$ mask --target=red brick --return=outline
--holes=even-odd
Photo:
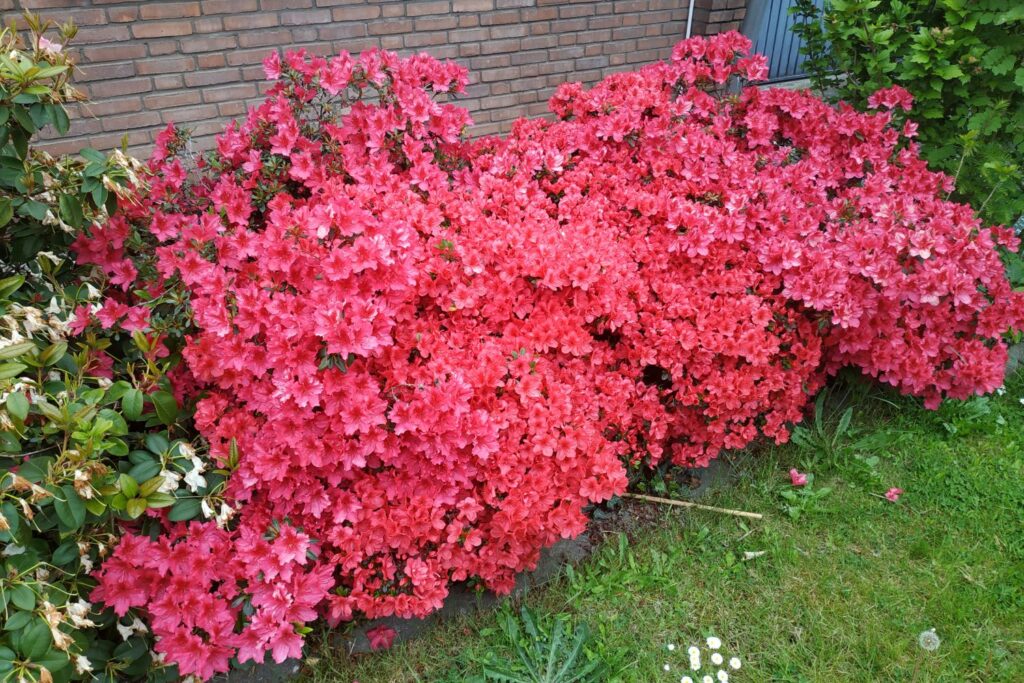
[[[85,62],[100,62],[130,60],[144,57],[146,54],[146,48],[143,43],[125,43],[83,48],[82,53]]]
[[[179,73],[189,71],[193,69],[195,65],[194,60],[190,57],[175,56],[159,59],[152,59],[138,60],[136,63],[136,70],[141,75],[172,73]]]
[[[204,15],[226,13],[235,14],[243,12],[254,11],[258,9],[258,0],[202,0],[201,7]]]
[[[159,125],[162,121],[159,112],[149,111],[147,111],[104,117],[102,121],[103,130],[107,132],[116,131],[122,131],[137,128],[142,128]]]
[[[253,32],[245,32],[239,35],[239,41],[240,47],[258,47],[287,45],[291,45],[291,32],[287,30],[283,29],[282,30]]]
[[[315,32],[317,37],[322,40],[337,40],[340,38],[361,38],[367,35],[367,26],[364,24],[333,24],[333,25],[319,29]]]
[[[452,11],[457,12],[480,12],[494,10],[494,0],[452,0]]]
[[[101,101],[87,103],[83,103],[84,111],[93,116],[100,117],[116,114],[141,111],[143,107],[141,99],[137,96],[111,99],[108,98]]]
[[[205,35],[192,38],[187,38],[181,39],[180,43],[181,51],[189,53],[198,52],[208,52],[229,50],[237,47],[237,38],[233,35]]]
[[[187,21],[164,21],[162,22],[146,22],[134,24],[131,29],[134,37],[139,38],[148,38],[187,35],[192,34],[193,30],[192,24]]]
[[[261,0],[261,9],[264,11],[270,11],[290,9],[300,9],[311,8],[313,5],[313,0]]]
[[[82,27],[76,35],[75,40],[75,44],[80,46],[94,44],[126,41],[130,39],[131,35],[128,26],[118,25],[105,25],[107,26],[86,27]]]
[[[225,54],[217,52],[217,53],[198,54],[196,57],[197,65],[199,69],[216,69],[224,67],[227,65]]]
[[[436,0],[438,1],[418,2],[406,2],[406,14],[413,17],[436,14],[446,14],[449,10],[449,2],[446,0]]]
[[[200,71],[184,74],[184,81],[187,86],[191,88],[233,83],[238,81],[240,76],[240,71],[236,68],[229,68],[229,69],[205,71]]]
[[[203,94],[204,102],[217,102],[235,100],[250,97],[254,97],[257,93],[256,85],[253,83],[242,83],[242,84],[223,86],[206,89]]]
[[[98,101],[103,97],[113,97],[135,93],[150,92],[153,88],[153,84],[151,79],[147,77],[137,77],[107,81],[95,84],[95,86],[85,88],[92,100]]]
[[[140,17],[145,20],[154,19],[179,19],[191,17],[195,17],[200,15],[200,2],[161,2],[149,2],[141,3],[140,10]]]
[[[348,21],[358,21],[378,18],[381,14],[380,8],[376,6],[360,6],[356,7],[346,7],[334,9],[332,13],[333,20],[341,22]]]
[[[139,16],[139,7],[118,7],[116,8],[110,8],[107,12],[110,21],[118,23],[124,23],[137,21]]]
[[[384,20],[371,23],[368,27],[368,31],[369,35],[384,35],[406,33],[412,30],[413,24],[412,20],[406,19],[401,20]]]
[[[277,14],[265,13],[258,13],[256,14],[245,14],[234,16],[228,16],[223,19],[223,26],[226,31],[250,30],[264,28],[279,26],[279,20]]]
[[[440,17],[427,17],[416,19],[414,23],[414,27],[416,31],[426,31],[445,30],[455,28],[459,22],[455,16],[442,16]]]
[[[301,10],[284,12],[280,13],[280,21],[281,25],[303,26],[310,24],[318,24],[331,22],[332,18],[330,10],[322,9],[324,10]]]
[[[197,90],[185,90],[183,91],[148,95],[143,97],[143,102],[147,109],[156,110],[162,110],[171,108],[191,105],[200,103],[202,99],[200,92]]]
[[[218,117],[218,111],[216,105],[208,104],[196,106],[165,110],[161,112],[164,123],[177,123],[202,121]]]
[[[136,75],[135,63],[131,62],[80,65],[80,73],[78,77],[80,81],[94,81],[112,79],[119,79],[128,78]]]

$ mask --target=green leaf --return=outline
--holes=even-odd
[[[27,611],[31,611],[35,608],[36,602],[36,596],[34,591],[26,584],[17,584],[11,588],[12,601],[14,605],[23,610]]]
[[[0,280],[0,298],[6,298],[8,297],[21,287],[25,280],[24,275],[15,275]],[[11,357],[9,356],[0,356],[1,357]]]
[[[0,379],[9,379],[17,376],[27,368],[23,363],[0,363]]]
[[[119,477],[119,488],[126,498],[134,498],[137,494],[139,489],[138,484],[134,478],[126,474],[121,474]]]
[[[6,401],[6,408],[11,415],[16,417],[23,422],[27,418],[30,406],[29,401],[22,392],[18,391],[8,395]]]
[[[33,618],[25,628],[17,632],[12,640],[16,648],[26,658],[31,660],[42,656],[49,650],[52,643],[52,639],[48,625],[41,618]]]
[[[82,148],[79,153],[82,157],[89,161],[105,165],[107,162],[107,157],[102,153],[92,148]]]
[[[178,408],[177,403],[174,397],[170,392],[164,391],[157,391],[149,397],[153,403],[158,417],[163,424],[170,425],[174,423],[178,415]]]
[[[25,627],[33,617],[32,613],[27,611],[17,611],[3,624],[3,629],[6,631],[19,631]]]
[[[169,521],[186,521],[196,518],[201,513],[201,503],[199,499],[195,498],[181,498],[171,508],[168,514]]]
[[[154,492],[147,497],[147,503],[150,508],[161,508],[174,505],[177,500],[174,496],[166,493]]]
[[[59,204],[61,216],[66,223],[75,228],[80,228],[84,222],[84,218],[81,200],[77,195],[62,194],[59,198]]]
[[[60,519],[69,527],[73,529],[78,529],[84,525],[86,514],[86,508],[84,502],[73,487],[69,484],[66,484],[60,488],[64,498],[55,497],[54,502],[54,507]]]
[[[4,197],[0,199],[0,227],[8,224],[13,216],[13,206],[9,198]]]
[[[45,366],[54,365],[62,359],[66,353],[68,346],[66,341],[59,341],[52,344],[40,354],[39,361]]]
[[[131,498],[127,501],[126,510],[129,516],[134,519],[142,515],[147,508],[147,503],[145,499],[134,497],[136,498]]]
[[[145,440],[146,447],[152,454],[161,455],[168,451],[170,447],[170,443],[163,433],[151,433],[146,435]]]
[[[15,107],[13,111],[14,117],[18,124],[29,134],[33,133],[38,129],[29,112],[25,107]]]
[[[135,388],[132,388],[125,392],[121,400],[121,405],[124,416],[127,420],[133,421],[137,420],[141,417],[143,405],[143,395],[141,391]]]
[[[954,64],[948,64],[943,66],[935,68],[935,73],[945,80],[950,80],[954,78],[958,78],[965,75],[959,66]]]

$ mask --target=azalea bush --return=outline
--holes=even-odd
[[[914,118],[918,122],[923,157],[935,168],[957,177],[956,192],[988,219],[1010,225],[1024,216],[1024,6],[1013,0],[830,0],[824,9],[812,0],[795,0],[794,10],[799,20],[794,29],[801,36],[808,59],[805,64],[816,87],[861,108],[867,108],[875,91],[895,85],[908,89],[916,99]],[[1019,257],[1012,260],[1020,268]]]
[[[545,546],[583,531],[588,507],[624,491],[629,467],[659,463],[704,466],[724,448],[740,448],[761,435],[784,442],[829,374],[851,365],[936,407],[943,397],[961,398],[1000,387],[1008,353],[1000,335],[1024,320],[1024,302],[1003,277],[996,246],[1017,247],[1012,231],[983,225],[968,206],[945,200],[952,179],[929,170],[918,154],[913,124],[897,125],[893,114],[912,105],[907,91],[894,87],[875,96],[876,114],[832,107],[804,92],[747,88],[730,95],[729,81],[763,78],[766,63],[738,33],[682,41],[669,61],[607,78],[589,91],[574,83],[560,87],[550,102],[556,121],[519,120],[507,138],[467,139],[468,112],[449,101],[468,81],[464,68],[422,55],[405,58],[378,50],[326,59],[297,52],[264,63],[274,85],[264,103],[223,133],[210,154],[194,155],[182,131],[165,130],[136,199],[76,243],[77,258],[102,270],[121,290],[82,325],[124,328],[141,306],[155,328],[174,323],[159,343],[185,361],[172,375],[176,403],[194,406],[194,422],[224,483],[204,491],[195,519],[150,516],[162,532],[125,536],[101,567],[91,597],[125,618],[142,614],[156,639],[155,650],[183,674],[206,678],[238,662],[299,656],[308,623],[322,616],[333,624],[359,617],[422,616],[440,607],[452,582],[469,581],[504,592]]]
[[[126,187],[140,188],[136,162],[117,152],[109,156],[87,148],[80,157],[52,157],[33,142],[46,126],[64,135],[71,125],[63,105],[82,98],[72,85],[73,65],[63,49],[76,33],[72,25],[54,28],[28,14],[23,37],[8,28],[0,32],[0,616],[0,681],[124,680],[144,676],[153,666],[146,625],[132,614],[122,619],[88,600],[96,581],[90,576],[127,530],[142,532],[153,510],[172,509],[171,519],[193,504],[198,514],[200,495],[212,487],[195,468],[202,465],[178,421],[178,405],[164,376],[175,360],[150,319],[151,305],[133,307],[114,319],[116,278],[77,263],[70,248],[86,226],[101,224],[129,198]],[[156,300],[141,289],[131,299]],[[123,283],[135,280],[126,270],[119,275]]]

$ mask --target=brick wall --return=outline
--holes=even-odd
[[[132,152],[145,155],[155,134],[169,122],[193,128],[201,145],[208,145],[227,120],[242,116],[247,106],[259,101],[266,86],[260,63],[270,50],[302,46],[314,54],[329,55],[343,49],[354,52],[377,46],[407,54],[424,50],[440,58],[455,58],[470,69],[470,87],[461,102],[473,112],[477,134],[507,131],[514,118],[546,113],[546,101],[558,83],[575,80],[591,84],[609,73],[667,57],[673,44],[684,37],[689,0],[396,0],[375,3],[364,0],[199,0],[195,1],[45,0],[0,0],[5,22],[25,8],[56,20],[73,19],[80,29],[72,50],[81,70],[76,81],[92,102],[74,108],[72,136],[50,146],[56,152],[76,151],[87,144],[102,150],[117,146],[126,133]],[[738,26],[744,0],[695,0],[694,35]]]

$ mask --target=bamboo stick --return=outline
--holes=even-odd
[[[693,508],[759,520],[763,518],[763,514],[704,505],[692,502],[663,498],[641,494],[631,493],[623,493],[621,497],[668,505]]]

